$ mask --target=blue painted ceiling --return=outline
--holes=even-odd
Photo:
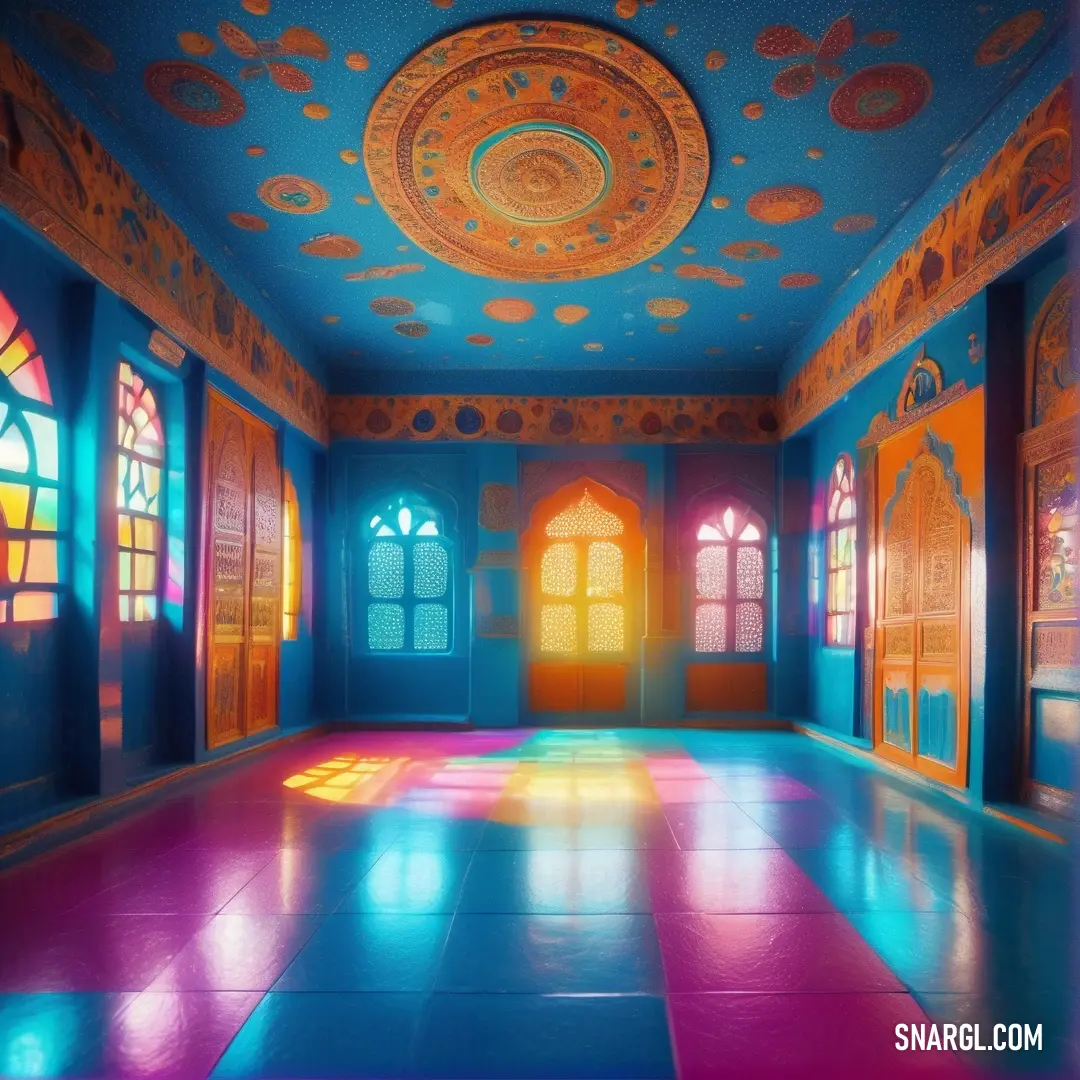
[[[854,0],[845,6],[812,0],[575,0],[534,0],[526,14],[599,24],[642,45],[664,63],[691,93],[709,134],[711,170],[706,197],[681,235],[653,259],[611,275],[569,283],[513,283],[477,276],[445,264],[408,241],[375,201],[361,158],[369,107],[396,70],[422,47],[466,26],[522,15],[493,0],[190,0],[180,5],[140,0],[50,0],[49,9],[81,25],[113,53],[115,71],[94,71],[64,55],[39,6],[21,1],[12,38],[45,75],[69,78],[90,97],[67,102],[95,131],[120,126],[165,206],[182,204],[220,247],[205,254],[228,278],[245,274],[287,325],[328,367],[332,388],[467,389],[484,392],[570,392],[581,377],[616,393],[662,377],[673,391],[724,389],[733,373],[760,372],[767,382],[839,288],[939,172],[957,146],[1041,54],[1061,22],[1063,0],[1043,2],[1037,32],[1000,62],[975,64],[976,51],[996,27],[1030,8],[1031,0],[996,0],[992,3]],[[875,132],[849,130],[830,119],[830,96],[844,79],[873,64],[916,64],[932,80],[932,94],[922,110],[902,125]],[[243,115],[223,127],[195,126],[162,109],[143,86],[148,65],[170,60],[200,63],[228,80],[244,99]],[[226,19],[260,42],[278,41],[289,27],[308,27],[328,45],[328,58],[291,55],[286,59],[311,77],[311,91],[296,94],[279,86],[225,46],[217,28]],[[754,47],[761,30],[776,25],[795,27],[816,49],[835,20],[847,14],[854,23],[854,43],[837,58],[808,55],[771,59]],[[775,225],[753,220],[745,210],[749,196],[774,185],[804,185],[821,194],[823,210],[804,220]],[[318,214],[277,213],[258,199],[259,184],[280,173],[308,177],[330,193],[330,205]],[[430,332],[418,340],[395,331],[401,319],[375,313],[370,302],[382,296],[407,299]],[[301,252],[301,244],[328,232],[354,238],[363,250],[349,259],[323,258]],[[485,303],[505,296],[530,301],[537,313],[526,322],[508,325],[484,314]],[[793,99],[772,89],[778,73],[798,63],[816,69],[813,88]],[[736,289],[675,275],[687,263],[720,268],[746,282]],[[780,250],[776,256],[746,262],[721,250],[739,241],[762,242]],[[675,320],[649,315],[645,303],[657,297],[683,299],[690,309]],[[346,281],[345,275],[405,264],[424,268],[395,276]],[[861,232],[836,232],[834,223],[851,215],[868,215],[876,223]],[[246,231],[229,222],[234,213],[258,215],[269,223],[265,231]],[[588,308],[582,321],[564,326],[552,316],[557,305]],[[817,275],[820,284],[782,289],[780,279],[794,273]],[[312,120],[303,108],[312,103],[328,107],[329,116]],[[706,67],[706,54],[719,49],[727,58],[721,66]],[[469,335],[488,335],[491,345],[469,344]],[[207,55],[190,55],[194,41]]]

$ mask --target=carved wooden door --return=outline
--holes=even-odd
[[[211,749],[277,723],[278,628],[280,605],[280,473],[273,430],[213,390],[209,393],[207,425],[207,488],[204,500],[207,540],[206,548],[208,593],[206,606],[207,744]]]
[[[970,550],[970,523],[960,504],[957,483],[925,441],[912,461],[880,452],[878,490],[887,497],[879,513],[878,589],[875,688],[875,749],[885,757],[946,782],[964,786],[967,774],[969,692],[968,595],[967,585]]]
[[[1069,416],[1026,432],[1020,439],[1023,510],[1023,637],[1022,654],[1024,739],[1023,752],[1024,796],[1044,808],[1059,812],[1068,810],[1076,785],[1071,765],[1080,731],[1080,681],[1075,674],[1080,666],[1080,599],[1077,594],[1080,557],[1080,500],[1076,483],[1080,464],[1073,417]]]

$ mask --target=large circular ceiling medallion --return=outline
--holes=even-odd
[[[673,240],[696,212],[708,180],[708,147],[702,122],[688,94],[657,60],[627,40],[597,28],[565,22],[514,22],[485,25],[453,35],[424,50],[393,77],[372,108],[365,133],[364,159],[373,190],[387,213],[414,243],[447,263],[479,275],[517,281],[578,279],[610,273],[646,260]]]
[[[894,63],[867,67],[855,73],[835,90],[830,100],[830,114],[836,123],[851,130],[874,132],[888,129],[902,125],[919,113],[932,95],[932,82],[930,77],[922,68],[908,64]]]
[[[784,224],[808,218],[820,212],[823,206],[823,200],[819,193],[808,187],[793,185],[785,185],[760,190],[751,196],[746,202],[746,211],[753,219],[770,224]]]
[[[245,113],[245,100],[231,83],[213,71],[200,65],[184,61],[162,61],[150,64],[144,71],[144,85],[147,93],[167,111],[182,120],[199,126],[218,127],[232,124]]]

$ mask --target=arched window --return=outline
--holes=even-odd
[[[837,459],[831,474],[828,494],[826,547],[827,553],[826,640],[828,645],[850,647],[854,646],[855,626],[855,570],[856,512],[853,465],[850,456],[843,454]]]
[[[158,593],[160,555],[162,540],[162,480],[164,461],[164,435],[156,400],[152,391],[126,361],[120,364],[118,382],[118,481],[117,485],[119,618],[123,622],[151,621],[157,618],[159,608]]]
[[[50,620],[58,614],[60,545],[57,535],[59,504],[59,469],[58,428],[43,359],[32,337],[4,296],[0,294],[0,405],[0,623]]]
[[[286,470],[284,474],[284,498],[282,548],[283,564],[283,617],[282,636],[284,640],[296,640],[298,635],[299,617],[301,598],[301,532],[297,497],[290,473]]]
[[[367,648],[373,652],[445,653],[451,649],[452,578],[449,541],[445,538],[441,514],[411,495],[400,495],[365,514],[365,552],[363,562],[367,600],[365,617]]]
[[[764,649],[764,610],[766,529],[763,519],[745,504],[733,499],[700,520],[696,532],[694,629],[695,651],[702,653],[759,653]]]
[[[603,507],[587,488],[545,522],[539,576],[539,647],[541,654],[571,656],[582,654],[623,654],[627,647],[626,574],[623,540],[625,522],[615,511]]]

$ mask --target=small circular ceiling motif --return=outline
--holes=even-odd
[[[345,59],[346,66],[350,69],[356,71],[365,71],[369,68],[370,62],[368,57],[365,53],[358,51],[354,51],[346,54]]]
[[[179,47],[184,53],[194,56],[208,56],[215,51],[216,43],[210,38],[199,32],[190,31],[177,34],[177,42]]]
[[[639,6],[638,0],[616,0],[615,7],[615,12],[618,17],[625,19],[633,18],[637,14]]]
[[[589,315],[590,309],[586,306],[575,304],[563,304],[556,307],[553,314],[557,322],[566,325],[572,325],[578,323]]]
[[[336,324],[340,322],[340,316],[331,314],[327,314],[322,317],[323,322],[330,325]]]
[[[754,313],[743,312],[738,314],[738,319],[741,321],[752,321],[755,317]]]
[[[781,249],[771,244],[760,241],[740,241],[730,243],[720,248],[720,254],[742,261],[755,261],[776,258],[781,255]]]
[[[112,74],[116,69],[116,60],[111,50],[78,23],[50,11],[35,12],[34,19],[43,36],[61,53],[86,69],[104,74]]]
[[[242,212],[232,212],[227,215],[227,219],[236,227],[249,231],[265,231],[269,227],[267,221],[258,215]]]
[[[712,50],[707,53],[705,59],[705,66],[707,70],[718,70],[724,66],[728,60],[728,56],[723,52],[719,50]]]
[[[261,156],[265,154],[265,147],[253,144],[248,146],[245,151],[248,156],[257,157]]]
[[[679,326],[677,323],[665,322],[657,325],[658,332],[669,334],[677,333],[679,330]]]
[[[258,189],[258,197],[271,208],[287,213],[310,214],[324,210],[330,203],[330,194],[313,181],[293,175],[279,175],[264,181]]]
[[[779,280],[780,288],[791,289],[805,288],[820,284],[820,278],[817,274],[806,272],[794,272],[783,276]]]
[[[498,321],[509,323],[519,323],[527,321],[535,315],[536,310],[534,305],[526,300],[515,298],[498,298],[487,302],[483,308],[484,313],[489,317]]]
[[[839,86],[830,99],[830,114],[836,123],[851,130],[873,132],[894,128],[912,119],[925,105],[932,93],[932,82],[929,75],[921,68],[911,64],[882,64],[861,69]]]
[[[854,214],[840,218],[832,225],[835,232],[847,234],[861,232],[874,227],[877,223],[875,216],[868,214]]]
[[[478,275],[513,280],[570,280],[607,274],[641,262],[669,244],[690,220],[704,193],[708,175],[708,151],[704,128],[691,99],[666,68],[636,45],[603,29],[572,23],[510,21],[472,28],[447,37],[424,50],[391,79],[369,113],[363,153],[374,193],[395,223],[418,245],[448,263]],[[407,96],[394,89],[402,84],[411,88]]]
[[[317,236],[299,245],[299,250],[303,253],[308,255],[326,258],[352,258],[358,256],[362,253],[362,247],[358,242],[346,235],[330,233]]]
[[[365,205],[371,205],[372,201],[371,197],[363,194],[356,194],[353,201],[359,205],[367,206]]]
[[[378,297],[371,300],[369,304],[370,309],[377,315],[384,316],[390,316],[400,318],[412,315],[415,311],[415,305],[409,300],[398,297]]]
[[[744,104],[742,111],[743,115],[748,119],[754,120],[759,119],[764,115],[764,105],[759,101],[752,101]]]
[[[999,25],[980,45],[975,53],[974,62],[976,66],[988,66],[1001,62],[1024,47],[1027,43],[1041,27],[1044,19],[1042,11],[1030,10],[1014,17]]]
[[[147,93],[167,111],[182,120],[199,126],[218,127],[232,124],[245,113],[245,100],[231,83],[213,71],[197,64],[183,61],[163,61],[150,64],[144,72],[144,85]]]
[[[309,102],[303,106],[303,113],[307,118],[315,120],[322,120],[328,118],[330,114],[330,108],[324,104]]]
[[[357,151],[350,149],[344,149],[339,152],[339,157],[345,164],[354,165],[358,163],[359,159],[359,155]]]
[[[267,61],[266,67],[275,85],[286,91],[296,93],[308,93],[314,88],[314,82],[310,75],[298,67],[290,63],[281,61]]]
[[[710,201],[711,206],[716,209],[725,209],[729,207],[731,202],[730,198],[723,196],[714,196]]]
[[[747,160],[746,155],[740,153],[732,156],[730,160],[733,165],[740,166],[746,164]]]
[[[419,321],[406,321],[394,325],[394,331],[403,336],[411,338],[420,338],[425,336],[430,332],[430,328],[426,323]]]
[[[746,212],[756,220],[770,224],[784,224],[807,218],[817,214],[823,207],[823,200],[819,193],[808,187],[788,185],[763,189],[747,199]]]
[[[468,334],[465,339],[467,343],[476,346],[487,346],[494,343],[494,339],[491,335],[480,333]]]
[[[898,31],[885,30],[887,31],[876,31],[865,34],[862,39],[864,43],[876,47],[887,47],[893,44],[899,39],[900,35]]]
[[[671,319],[678,318],[690,310],[690,304],[683,299],[666,297],[659,297],[648,300],[645,305],[647,312],[656,318]]]
[[[809,147],[806,152],[807,157],[816,160],[820,160],[824,155],[823,149],[819,147]]]
[[[270,0],[241,0],[241,7],[250,14],[258,16],[265,16],[269,14],[270,8]]]
[[[583,344],[583,349],[587,351],[597,352],[602,351],[604,347],[602,343],[596,342],[591,342]]]

